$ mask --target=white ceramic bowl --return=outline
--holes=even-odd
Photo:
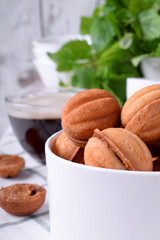
[[[59,87],[59,81],[61,81],[65,84],[68,84],[70,87],[70,81],[73,74],[73,72],[72,71],[66,72],[58,72],[56,69],[56,64],[50,60],[46,61],[39,59],[35,59],[33,62],[33,63],[37,70],[43,83],[45,87],[55,89],[53,90],[57,90]]]
[[[126,95],[127,99],[133,94],[139,90],[147,86],[155,84],[160,84],[160,79],[159,81],[157,80],[153,80],[142,78],[127,78],[126,83]]]
[[[156,80],[160,81],[160,58],[156,57],[146,57],[148,58],[144,58],[141,62],[140,67],[144,77],[149,79]]]
[[[159,240],[160,236],[159,230],[160,218],[160,172],[140,172],[106,169],[87,166],[68,161],[61,158],[52,153],[51,149],[58,133],[48,139],[45,145],[48,174],[49,198],[50,217],[51,239],[56,240],[142,240]]]
[[[53,90],[57,90],[57,89],[59,85],[59,81],[58,72],[56,70],[56,64],[54,62],[41,60],[42,59],[35,59],[33,62],[33,63],[37,70],[43,83],[45,87],[55,89]]]

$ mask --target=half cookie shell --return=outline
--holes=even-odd
[[[90,138],[85,148],[84,157],[85,164],[88,165],[106,168],[126,170],[147,171],[152,171],[153,167],[152,158],[151,154],[148,148],[144,142],[137,136],[131,132],[125,129],[119,128],[109,128],[102,131],[96,129],[92,138]]]

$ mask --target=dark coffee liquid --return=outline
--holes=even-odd
[[[48,137],[49,137],[54,133],[60,130],[61,130],[61,119],[26,119],[9,116],[11,124],[18,139],[24,149],[32,155],[32,156],[42,160],[45,164],[45,156],[44,151],[45,143]]]

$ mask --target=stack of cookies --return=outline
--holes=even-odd
[[[142,89],[134,94],[127,100],[122,109],[114,96],[106,90],[98,89],[87,90],[78,93],[69,100],[64,107],[61,115],[63,132],[56,140],[52,150],[58,156],[67,160],[92,166],[105,168],[126,170],[145,171],[153,171],[153,160],[158,161],[160,154],[160,84],[156,84]]]

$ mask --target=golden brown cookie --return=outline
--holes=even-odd
[[[96,129],[92,138],[90,138],[85,148],[84,155],[84,160],[86,165],[88,165],[106,168],[117,169],[131,170],[142,171],[152,171],[153,166],[151,153],[145,143],[137,136],[131,132],[125,129],[119,128],[109,128],[102,131]]]
[[[86,144],[89,138],[93,135],[94,129],[98,128],[98,129],[102,130],[109,127],[118,127],[120,123],[120,114],[121,108],[118,102],[114,96],[106,90],[98,89],[91,89],[93,90],[88,90],[78,93],[69,100],[66,104],[63,109],[61,119],[62,117],[62,127],[66,134],[69,139],[75,144],[81,147],[85,147]]]
[[[137,135],[149,146],[153,153],[156,149],[160,148],[160,84],[155,84],[157,85],[152,85],[144,88],[140,90],[134,94],[127,100],[122,109],[121,116],[121,120],[124,127]]]
[[[23,215],[27,215],[31,214],[40,208],[44,202],[46,193],[46,190],[42,187],[36,184],[15,184],[8,187],[0,189],[0,206],[6,211],[14,215],[19,215],[19,216]]]
[[[2,154],[4,155],[0,155],[0,177],[6,178],[9,177],[14,177],[18,175],[19,171],[23,168],[25,163],[23,158],[16,155],[12,155]]]
[[[64,131],[56,140],[53,146],[52,151],[54,153],[58,156],[67,160],[79,163],[84,163],[84,158],[83,156],[84,150],[71,142],[66,135],[66,134]]]

